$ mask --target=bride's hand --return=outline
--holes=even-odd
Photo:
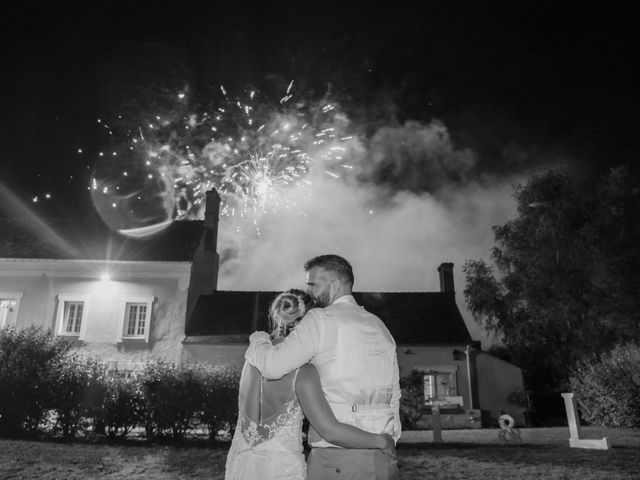
[[[263,331],[256,331],[250,335],[249,340],[250,344],[255,343],[260,340],[265,339],[269,341],[270,344],[270,337],[268,333]]]

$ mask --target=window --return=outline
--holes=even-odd
[[[122,330],[122,340],[133,339],[148,341],[149,336],[150,322],[154,297],[150,296],[142,297],[126,297],[123,299]]]
[[[19,307],[22,296],[22,292],[4,292],[0,291],[0,328],[16,326],[17,321]]]
[[[68,334],[79,334],[82,321],[82,314],[84,307],[84,302],[72,302],[68,301],[64,303],[63,328],[63,333]]]
[[[455,395],[455,383],[453,380],[453,373],[449,372],[442,372],[431,371],[425,372],[424,379],[424,393],[425,401],[434,400],[434,399],[441,400],[450,396]]]
[[[89,297],[82,295],[76,295],[62,294],[58,296],[57,331],[59,335],[77,337],[81,339],[84,337],[84,333],[86,329],[86,325],[88,309]]]
[[[140,336],[145,335],[147,319],[147,305],[143,303],[126,303],[126,329],[125,336]]]
[[[426,405],[432,405],[432,401],[437,401],[441,404],[451,403],[458,396],[457,385],[457,366],[451,365],[426,365],[414,367],[418,370],[423,373],[424,400]]]

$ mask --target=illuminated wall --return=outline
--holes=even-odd
[[[21,295],[18,308],[11,320],[16,329],[34,325],[51,330],[72,340],[76,352],[97,357],[103,361],[126,366],[146,361],[152,357],[160,357],[170,361],[181,360],[190,270],[191,264],[184,262],[102,262],[2,260],[0,271],[0,293]],[[149,307],[145,335],[133,338],[126,335],[127,302],[148,302]],[[67,333],[62,327],[63,307],[65,301],[82,303],[82,326],[78,332]],[[109,279],[100,279],[108,273]]]

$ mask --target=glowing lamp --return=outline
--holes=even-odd
[[[102,275],[101,273],[100,279],[103,281],[109,281],[111,278],[109,274],[105,273],[103,273]]]

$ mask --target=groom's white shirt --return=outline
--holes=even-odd
[[[375,433],[389,433],[397,441],[401,433],[399,410],[400,391],[398,366],[395,341],[381,320],[357,304],[353,296],[347,295],[336,299],[330,307],[313,309],[307,313],[294,330],[282,343],[273,346],[267,332],[256,332],[250,336],[250,345],[245,354],[245,358],[259,369],[266,379],[277,379],[310,361],[315,365],[318,370],[326,398],[338,420]],[[335,446],[320,439],[315,432],[310,432],[310,443],[316,447]]]

